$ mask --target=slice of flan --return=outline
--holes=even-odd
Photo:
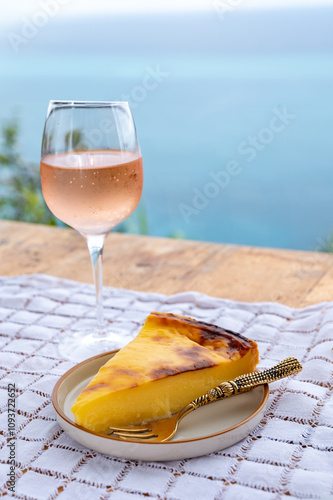
[[[134,340],[121,349],[104,365],[81,393],[73,405],[72,410],[77,424],[89,430],[101,433],[107,432],[109,426],[125,426],[165,417],[177,411],[223,381],[232,379],[240,375],[254,370],[259,360],[257,344],[238,334],[222,328],[186,317],[153,311],[148,317],[143,327]]]

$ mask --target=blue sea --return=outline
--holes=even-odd
[[[214,11],[198,15],[128,16],[86,19],[53,19],[15,52],[10,33],[22,34],[22,24],[2,28],[0,47],[0,122],[5,123],[15,112],[21,122],[20,151],[27,160],[38,163],[42,132],[49,99],[86,100],[129,100],[136,125],[144,162],[144,190],[140,207],[147,215],[150,234],[158,236],[178,235],[191,239],[228,243],[309,250],[320,249],[333,233],[333,42],[330,28],[333,17],[331,8],[300,11],[232,12],[224,20]],[[129,223],[133,231],[137,231],[137,215],[133,214]]]

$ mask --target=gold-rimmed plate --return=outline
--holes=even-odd
[[[53,389],[52,400],[59,424],[66,433],[77,442],[95,451],[119,458],[150,461],[165,461],[196,457],[224,449],[244,439],[258,424],[263,417],[268,400],[269,392],[269,385],[260,386],[247,393],[200,408],[186,417],[180,424],[178,431],[172,440],[163,443],[149,442],[144,443],[129,439],[125,440],[92,432],[81,427],[76,424],[71,409],[74,402],[80,393],[87,385],[102,365],[118,351],[110,351],[85,360],[69,370],[60,378]]]

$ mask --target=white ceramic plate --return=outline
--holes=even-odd
[[[176,460],[200,456],[226,448],[245,438],[258,424],[263,416],[268,399],[269,393],[268,385],[261,386],[247,393],[200,408],[189,415],[181,422],[178,431],[172,440],[164,443],[148,442],[143,443],[132,440],[124,440],[92,432],[85,429],[75,424],[74,417],[71,411],[71,407],[79,394],[106,361],[114,355],[117,351],[112,351],[87,359],[66,372],[55,385],[52,396],[53,405],[56,411],[58,422],[65,432],[77,442],[91,449],[101,453],[121,458],[138,460],[161,461]]]

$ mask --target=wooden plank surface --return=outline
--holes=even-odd
[[[191,290],[196,290],[213,296],[248,302],[267,301],[279,302],[295,307],[301,307],[322,301],[333,300],[333,255],[322,253],[251,247],[149,237],[113,233],[107,238],[104,254],[104,284],[110,286],[170,294]],[[67,229],[8,221],[0,221],[0,275],[11,276],[29,273],[43,273],[84,282],[92,283],[92,274],[89,256],[85,241],[77,232]]]

